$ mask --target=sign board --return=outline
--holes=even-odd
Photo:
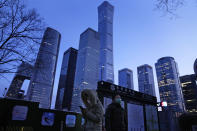
[[[66,120],[65,123],[66,121],[65,125],[66,123],[66,127],[75,127],[76,121],[76,116],[74,115],[66,115]]]
[[[54,113],[48,112],[44,112],[42,116],[42,119],[41,124],[44,126],[52,126],[54,123]]]
[[[13,107],[12,116],[12,120],[19,120],[23,121],[26,120],[28,111],[28,107],[27,106],[23,106],[17,105]]]

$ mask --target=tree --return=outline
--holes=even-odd
[[[180,7],[184,5],[184,0],[157,0],[156,8],[165,12],[166,13],[168,13],[174,15],[175,13],[174,12]]]
[[[34,9],[28,10],[25,6],[24,2],[21,0],[0,0],[0,75],[2,75],[2,73],[15,73],[16,71],[17,66],[22,62],[33,63],[38,50],[44,28],[43,20]]]

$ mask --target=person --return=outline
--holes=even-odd
[[[82,114],[83,118],[84,116],[85,122],[84,127],[84,131],[102,131],[103,125],[104,114],[104,110],[102,105],[99,99],[98,98],[96,91],[88,89],[84,89],[81,94],[81,97],[84,104],[86,108],[84,108],[80,106],[80,107]]]
[[[106,131],[127,131],[127,121],[126,114],[125,110],[121,107],[121,98],[119,94],[114,94],[116,95],[113,95],[112,99],[112,103],[109,105],[108,106],[106,110],[105,117],[105,127]]]

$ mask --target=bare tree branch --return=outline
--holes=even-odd
[[[175,15],[175,12],[178,8],[183,6],[184,4],[184,0],[157,0],[156,7],[156,9],[163,11],[168,14]]]
[[[0,1],[0,8],[4,7],[6,4],[8,0],[4,0]]]
[[[0,0],[0,69],[0,73],[4,72],[8,73],[12,73],[15,68],[15,65],[17,65],[24,61],[25,62],[30,62],[34,61],[38,51],[39,45],[41,41],[42,35],[44,31],[44,25],[43,20],[34,9],[28,10],[27,9],[24,4],[22,0]],[[7,69],[8,66],[11,69]],[[14,68],[11,67],[14,66]],[[10,64],[13,63],[15,64]]]

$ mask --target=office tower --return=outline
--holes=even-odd
[[[114,82],[114,75],[113,58],[113,20],[114,8],[111,4],[106,1],[104,1],[98,8],[98,30],[100,37],[100,57],[99,70],[100,68],[99,75],[99,79],[105,81],[112,83]]]
[[[56,70],[57,60],[58,58],[59,48],[61,36],[59,32],[53,29],[48,27],[45,31],[39,50],[34,68],[33,74],[31,79],[27,94],[27,99],[31,101],[39,102],[40,103],[39,106],[41,108],[50,108],[52,96],[54,81]]]
[[[142,65],[138,67],[137,68],[138,80],[139,92],[145,93],[150,95],[155,96],[155,88],[154,81],[153,70],[151,66],[147,64],[143,64],[145,65]]]
[[[120,70],[119,71],[119,77],[118,75],[119,79],[119,85],[124,87],[129,88],[134,90],[133,74],[133,71],[127,68]]]
[[[197,78],[197,58],[194,63],[194,71]]]
[[[77,53],[78,51],[75,49],[71,47],[64,53],[62,65],[60,75],[58,89],[57,93],[56,100],[55,108],[59,110],[70,110],[71,106],[72,96],[74,86],[75,70],[76,69]]]
[[[184,100],[187,113],[188,112],[197,112],[197,90],[196,75],[194,74],[190,75],[181,76],[180,79],[183,95]]]
[[[156,64],[155,63],[157,77],[159,90],[160,96],[161,101],[165,101],[169,104],[168,105],[169,110],[176,112],[183,112],[184,108],[183,97],[181,88],[180,84],[178,68],[177,64],[174,59],[173,57],[163,57],[158,60]]]
[[[87,29],[87,30],[80,35],[80,40],[78,53],[77,60],[76,71],[74,84],[74,88],[73,93],[71,110],[77,112],[79,112],[80,111],[79,106],[82,105],[81,98],[81,92],[82,90],[87,88],[96,90],[97,86],[97,83],[99,79],[99,62],[100,48],[99,33],[90,28]]]
[[[22,90],[21,89],[23,84],[26,79],[29,80],[31,79],[33,70],[33,66],[28,63],[24,62],[22,62],[19,67],[18,67],[15,75],[13,79],[7,92],[5,97],[8,98],[19,99],[20,96],[20,98],[21,100],[21,94]]]

